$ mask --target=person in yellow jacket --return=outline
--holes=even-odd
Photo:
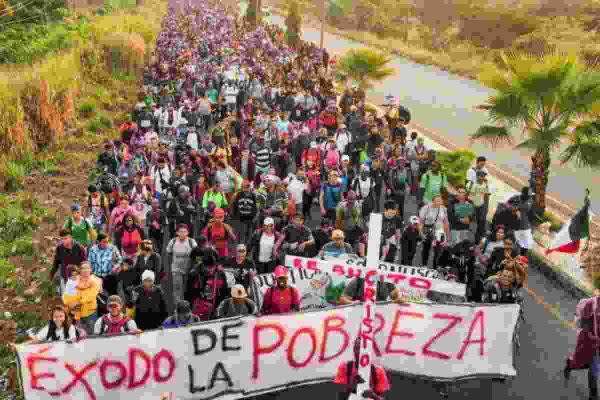
[[[80,270],[80,274],[78,279],[74,296],[68,296],[62,299],[67,307],[79,316],[80,326],[83,329],[89,334],[93,334],[94,325],[98,317],[97,312],[97,297],[102,291],[102,280],[91,273],[91,264],[86,261],[81,263]]]

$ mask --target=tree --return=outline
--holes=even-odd
[[[585,68],[574,55],[553,54],[541,57],[512,53],[502,55],[500,68],[492,64],[484,66],[479,77],[480,81],[496,90],[497,94],[489,98],[488,103],[478,107],[488,112],[490,120],[497,125],[483,125],[471,136],[472,140],[484,141],[495,146],[502,142],[513,143],[514,133],[511,128],[520,129],[521,142],[515,148],[529,149],[533,152],[530,185],[536,194],[535,204],[538,213],[545,211],[545,197],[552,156],[560,151],[560,146],[566,142],[567,146],[558,157],[563,164],[573,161],[580,166],[593,167],[600,167],[600,120],[591,120],[600,110],[600,73]]]
[[[386,66],[392,60],[382,53],[368,49],[360,48],[362,49],[351,49],[339,60],[337,69],[340,74],[340,81],[347,82],[350,80],[357,82],[360,88],[364,90],[370,88],[375,81],[380,81],[393,74],[395,70]]]
[[[287,28],[286,37],[288,44],[295,49],[298,46],[301,36],[302,16],[306,10],[307,4],[302,0],[285,0],[283,4],[283,8],[285,16],[285,24]]]
[[[260,22],[260,17],[262,9],[262,0],[250,0],[248,4],[246,15],[246,20],[250,23],[252,27],[256,27]]]

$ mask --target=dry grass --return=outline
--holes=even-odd
[[[130,74],[138,73],[153,51],[162,16],[166,14],[167,0],[147,2],[147,6],[137,9],[125,9],[106,16],[92,16],[88,10],[80,13],[89,14],[90,22],[89,28],[90,36],[88,40],[79,40],[76,46],[64,53],[47,57],[31,65],[12,65],[0,67],[0,152],[7,155],[6,159],[13,159],[28,151],[35,151],[56,146],[60,138],[66,134],[69,128],[78,124],[75,111],[82,100],[92,95],[99,84],[105,87],[114,86],[114,91],[106,91],[113,94],[124,84],[112,85],[112,56],[109,63],[109,56],[115,51],[120,55],[119,71]],[[3,172],[4,161],[0,166],[0,176]]]

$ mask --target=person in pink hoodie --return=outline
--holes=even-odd
[[[565,380],[569,380],[571,371],[581,369],[588,369],[589,400],[597,400],[599,397],[597,379],[599,366],[595,360],[595,355],[600,349],[600,340],[598,335],[600,332],[600,279],[595,279],[593,297],[581,300],[576,308],[577,340],[575,351],[566,359],[566,364],[563,371]]]

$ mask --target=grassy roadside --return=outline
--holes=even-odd
[[[14,334],[7,326],[7,320],[16,322],[18,340],[22,340],[26,330],[44,324],[48,319],[48,311],[62,300],[54,296],[52,283],[48,279],[48,271],[54,255],[57,232],[70,212],[72,202],[84,203],[87,189],[87,171],[94,166],[99,149],[104,140],[118,138],[118,127],[130,113],[132,106],[137,100],[142,68],[153,52],[162,17],[166,14],[167,0],[159,0],[141,8],[115,10],[105,15],[95,15],[95,10],[80,10],[76,18],[85,16],[87,37],[79,37],[76,46],[61,53],[48,56],[31,65],[0,66],[0,147],[4,151],[0,163],[0,183],[3,194],[0,199],[0,377],[10,375],[10,369],[15,366],[15,357],[4,344],[15,339]],[[119,61],[109,63],[103,55],[115,47],[119,52]],[[10,391],[0,393],[0,399],[8,398]],[[22,390],[18,390],[16,399],[23,399]]]

